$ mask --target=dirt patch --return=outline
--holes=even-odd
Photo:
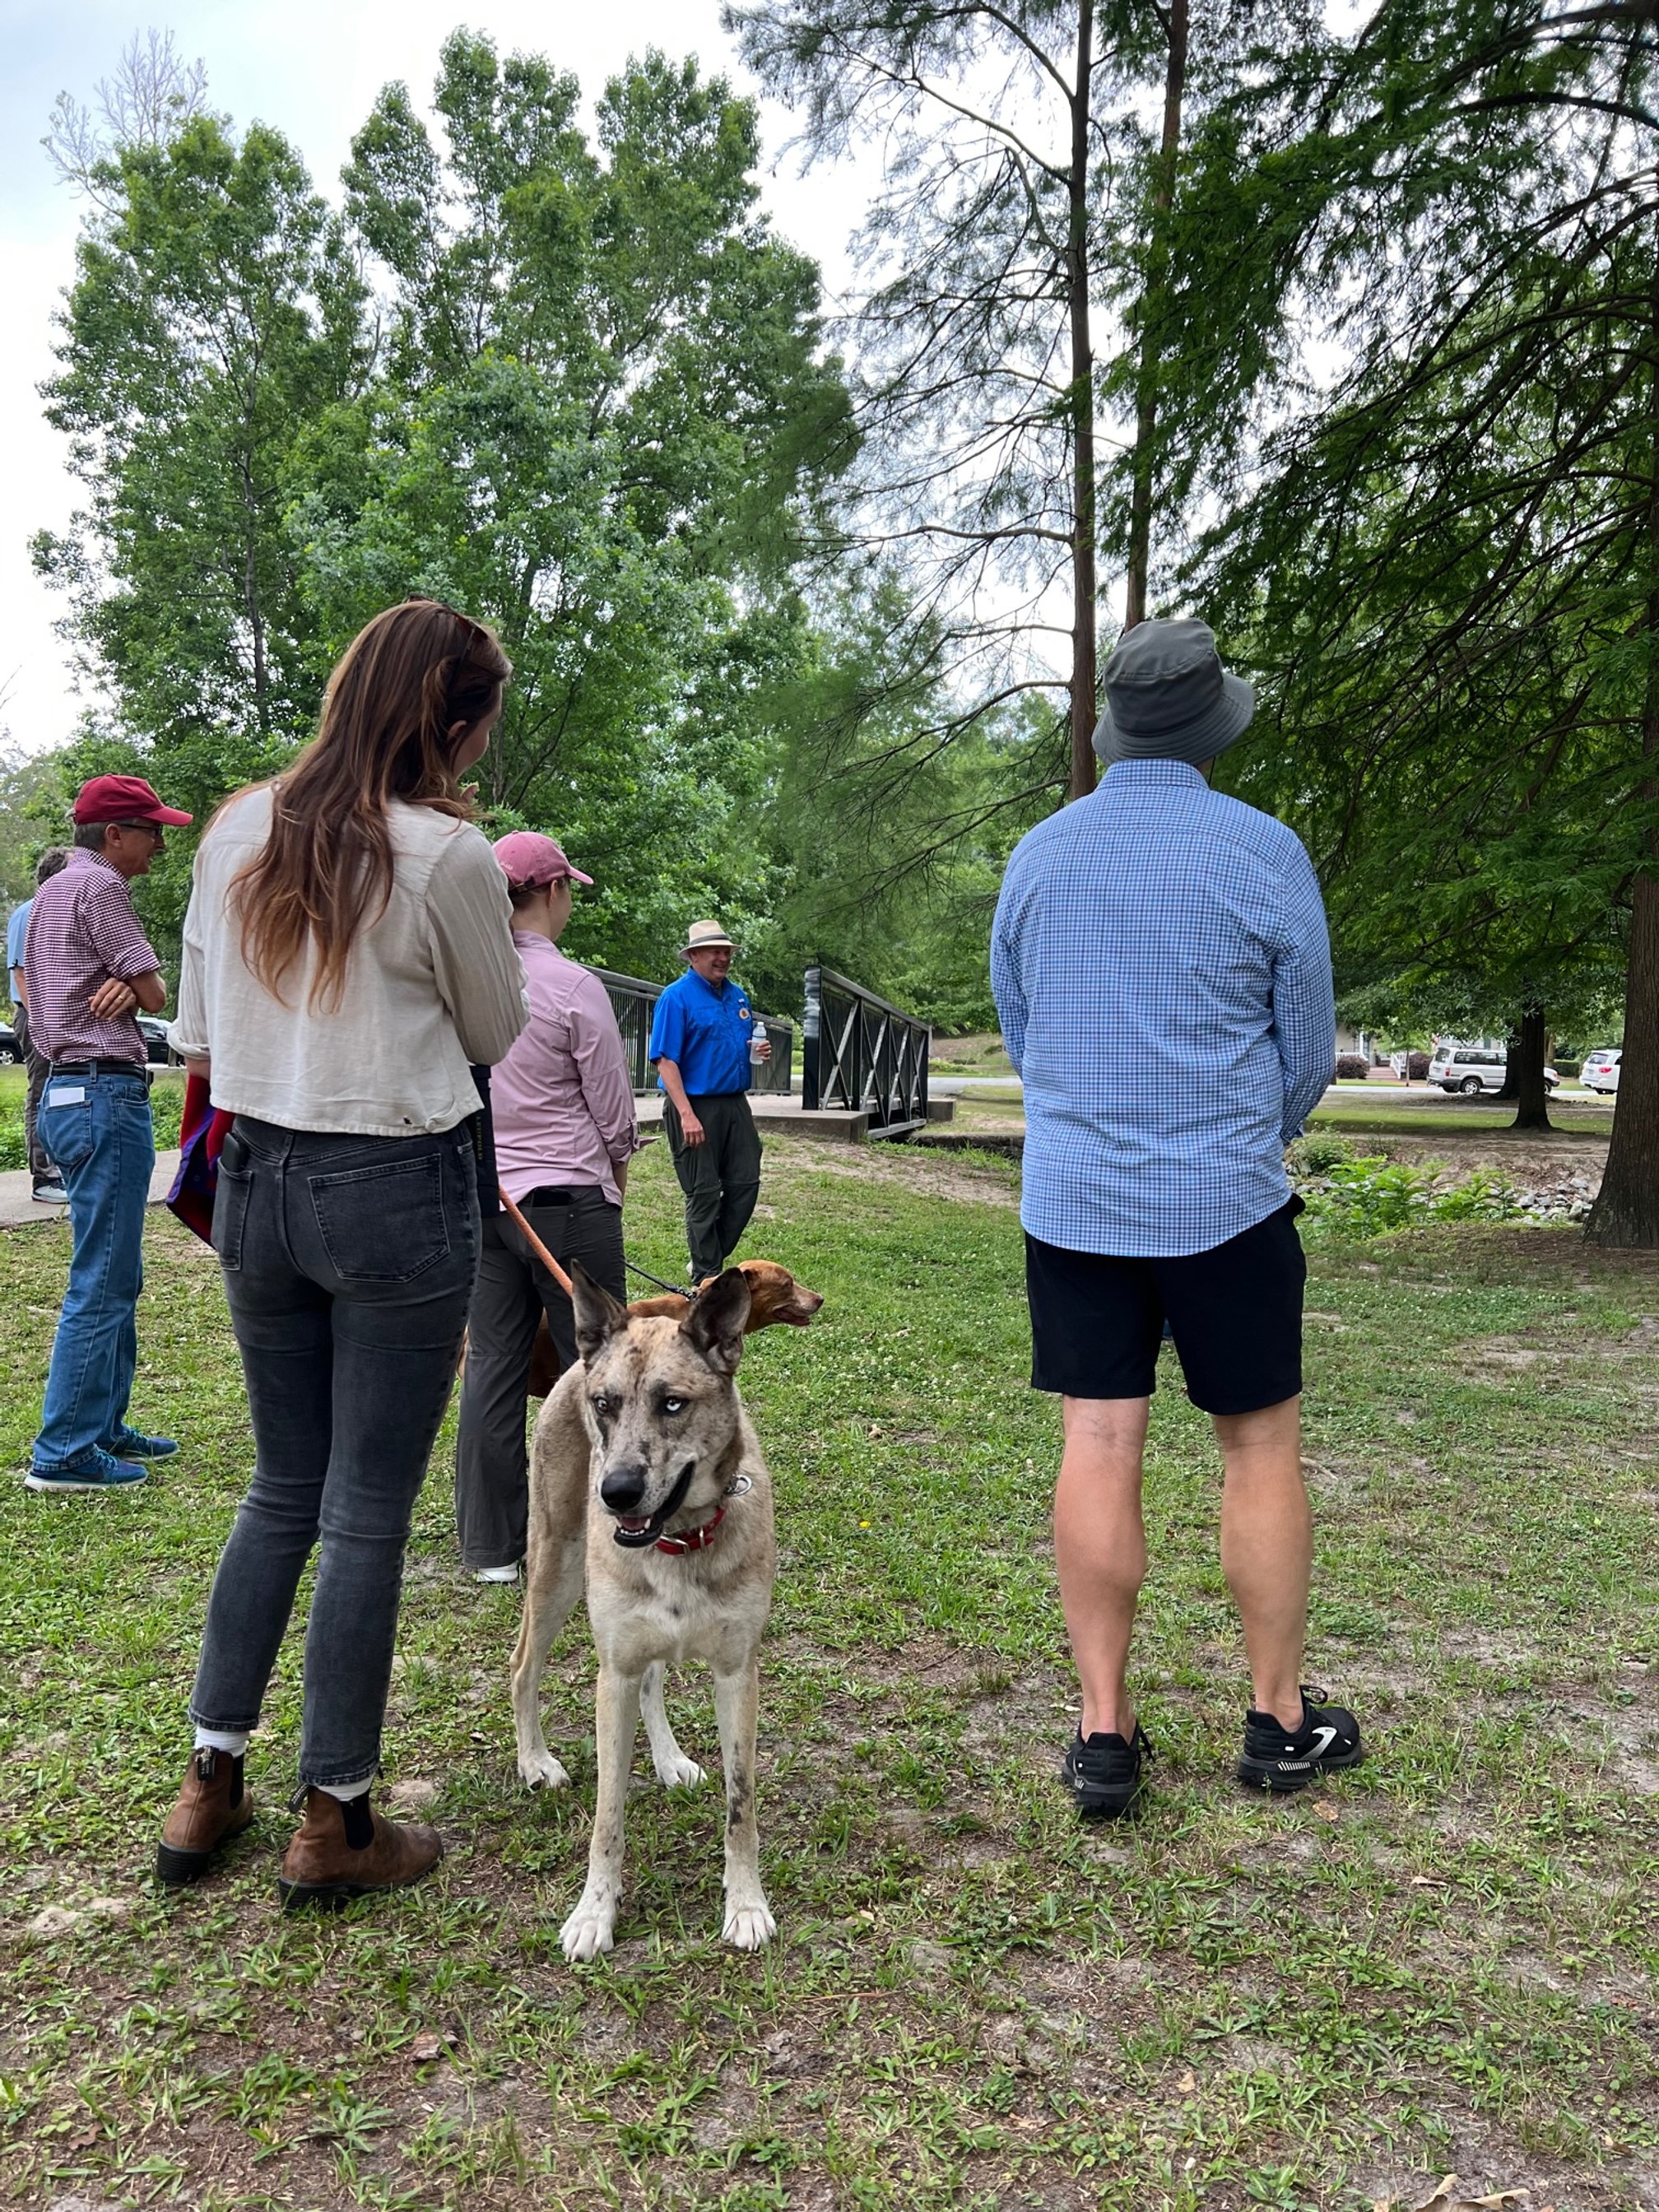
[[[968,1200],[1013,1210],[1019,1205],[1018,1188],[1005,1170],[971,1166],[952,1158],[948,1164],[914,1146],[898,1146],[879,1143],[856,1147],[792,1137],[774,1141],[781,1149],[786,1145],[793,1164],[811,1167],[814,1171],[871,1183],[896,1185],[913,1194],[922,1193],[957,1200]]]

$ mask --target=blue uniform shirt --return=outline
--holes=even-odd
[[[32,898],[16,908],[10,915],[7,931],[7,969],[6,989],[9,994],[10,971],[23,968],[27,925],[33,903]]]
[[[1051,815],[1021,841],[1006,869],[992,933],[992,980],[1006,1049],[1024,1083],[1027,1124],[1021,1220],[1032,1237],[1071,1251],[1127,1256],[1181,1256],[1207,1250],[1252,1227],[1288,1201],[1283,1151],[1333,1078],[1334,1013],[1328,941],[1319,886],[1305,849],[1285,824],[1209,787],[1194,767],[1151,759],[1113,764],[1096,793]]]
[[[756,1020],[745,994],[728,978],[721,988],[712,985],[690,968],[663,991],[656,1002],[648,1054],[653,1062],[665,1057],[677,1062],[688,1097],[747,1091],[750,1086],[750,1039]]]

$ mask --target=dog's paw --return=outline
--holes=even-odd
[[[614,1940],[614,1910],[592,1904],[585,1897],[563,1924],[560,1939],[566,1959],[574,1964],[587,1961],[612,1949]]]
[[[766,1946],[775,1934],[775,1921],[763,1897],[757,1901],[732,1906],[728,1911],[722,1932],[722,1940],[734,1948],[744,1950],[757,1950]]]
[[[696,1789],[708,1778],[704,1769],[677,1748],[671,1758],[659,1759],[653,1755],[653,1765],[658,1780],[666,1788]]]
[[[571,1778],[557,1759],[544,1748],[539,1751],[520,1754],[517,1768],[523,1780],[530,1789],[546,1788],[558,1790],[568,1788]]]

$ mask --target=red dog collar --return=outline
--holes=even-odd
[[[712,1541],[716,1530],[725,1516],[726,1508],[722,1505],[710,1520],[698,1528],[671,1535],[664,1535],[656,1540],[655,1549],[671,1555],[681,1556],[706,1548]]]

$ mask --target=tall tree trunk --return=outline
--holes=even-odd
[[[1585,1227],[1589,1239],[1613,1247],[1659,1248],[1659,832],[1649,831],[1646,861],[1634,884],[1626,973],[1625,1026],[1613,1132],[1601,1191]],[[1650,449],[1647,533],[1650,578],[1646,637],[1649,657],[1642,724],[1643,777],[1639,789],[1647,804],[1659,803],[1659,240],[1653,242],[1650,276]]]
[[[1094,0],[1079,0],[1068,184],[1067,280],[1071,349],[1071,402],[1073,411],[1073,622],[1069,799],[1086,796],[1096,786],[1096,760],[1091,744],[1097,714],[1097,507],[1093,378],[1090,309],[1091,276],[1089,182]]]
[[[1626,1023],[1613,1126],[1605,1176],[1585,1231],[1592,1241],[1615,1247],[1659,1248],[1659,853],[1654,854],[1651,869],[1639,878],[1635,887],[1626,980]],[[1644,787],[1650,798],[1659,798],[1659,780],[1651,780]]]
[[[1188,0],[1171,0],[1165,21],[1167,57],[1159,163],[1153,197],[1147,281],[1139,305],[1140,343],[1137,381],[1136,431],[1131,471],[1131,498],[1124,629],[1126,632],[1146,618],[1154,490],[1154,455],[1161,363],[1160,323],[1167,249],[1167,219],[1172,205],[1189,43]]]
[[[1547,1110],[1547,1092],[1544,1077],[1548,1036],[1544,1007],[1536,1004],[1524,1006],[1518,1036],[1510,1042],[1508,1076],[1515,1079],[1517,1109],[1511,1128],[1517,1131],[1548,1131],[1552,1127]]]

